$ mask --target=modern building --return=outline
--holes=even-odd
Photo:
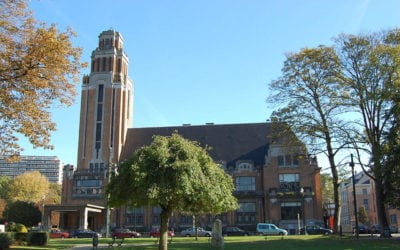
[[[62,162],[55,156],[20,156],[20,160],[16,162],[8,162],[6,156],[0,156],[0,175],[7,176],[11,178],[15,178],[17,176],[29,171],[39,171],[40,173],[48,178],[49,182],[60,184],[62,183],[63,169]]]
[[[289,140],[288,134],[277,137],[279,128],[269,123],[228,124],[218,125],[210,123],[203,125],[189,125],[166,127],[132,128],[133,114],[133,83],[128,74],[128,58],[123,49],[123,38],[119,32],[110,30],[100,33],[99,44],[92,54],[90,76],[83,76],[77,169],[71,166],[65,169],[61,205],[46,206],[45,225],[50,225],[48,219],[51,212],[61,212],[59,226],[65,229],[82,228],[89,228],[99,231],[104,229],[107,219],[105,189],[110,171],[118,167],[118,163],[131,157],[137,148],[150,144],[154,135],[170,135],[175,131],[190,140],[195,140],[203,146],[211,146],[210,156],[233,178],[236,188],[234,195],[238,198],[240,209],[219,215],[225,225],[236,225],[253,230],[258,222],[272,222],[294,232],[300,223],[315,223],[322,220],[322,212],[320,182],[320,171],[315,158],[308,155],[304,147],[297,141]],[[160,224],[160,207],[143,207],[135,208],[127,206],[112,209],[110,223],[111,227],[133,227],[145,231]],[[194,217],[190,215],[181,215],[178,210],[170,222],[176,229],[192,226]],[[209,226],[214,218],[211,214],[195,218],[198,226]]]

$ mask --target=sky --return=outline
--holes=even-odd
[[[319,45],[331,45],[335,37],[342,33],[351,34],[358,34],[400,27],[400,1],[396,0],[224,0],[84,0],[31,0],[30,5],[36,19],[50,24],[54,23],[63,32],[68,26],[78,34],[73,40],[74,45],[83,48],[82,61],[90,62],[91,53],[97,47],[99,34],[103,31],[113,29],[121,33],[124,39],[124,49],[129,57],[129,75],[134,81],[134,127],[147,127],[178,126],[184,124],[200,125],[212,122],[216,124],[247,123],[266,122],[274,108],[266,103],[268,95],[268,84],[280,76],[286,53],[297,52],[306,47],[315,47]],[[77,86],[78,95],[72,107],[52,110],[53,119],[57,124],[58,129],[52,136],[53,150],[34,149],[24,140],[20,141],[24,148],[23,155],[41,155],[58,156],[63,163],[76,165],[80,107],[80,82]],[[329,167],[322,159],[318,159],[322,168]],[[82,71],[82,76],[90,73],[89,67]]]

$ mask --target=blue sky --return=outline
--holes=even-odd
[[[116,0],[112,1],[96,0],[31,0],[30,5],[36,18],[49,24],[54,23],[62,30],[71,27],[77,34],[73,44],[83,48],[82,60],[89,62],[91,53],[97,46],[99,34],[104,30],[113,29],[120,32],[124,38],[124,48],[130,59],[129,74],[134,82],[134,127],[174,126],[186,123],[197,125],[213,122],[217,124],[266,122],[273,108],[265,103],[268,94],[268,83],[280,76],[286,52],[298,52],[301,48],[332,44],[332,39],[341,33],[356,34],[400,27],[400,0],[276,0]],[[65,163],[76,165],[80,100],[79,94],[73,107],[53,110],[53,117],[59,130],[53,134],[52,139],[55,149],[51,151],[34,149],[23,139],[24,155],[56,155]],[[88,74],[89,68],[81,73]],[[80,94],[80,84],[76,87]]]

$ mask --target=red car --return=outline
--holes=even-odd
[[[52,229],[50,232],[50,238],[69,238],[70,236],[71,235],[67,232],[64,232],[57,229]]]
[[[141,237],[141,234],[135,231],[131,231],[128,229],[116,229],[112,232],[111,236],[113,237],[120,238],[137,238]]]
[[[156,238],[160,237],[160,233],[159,228],[154,228],[149,232],[149,236],[152,237],[158,237]],[[168,233],[168,237],[174,237],[174,232],[173,230],[169,230]]]

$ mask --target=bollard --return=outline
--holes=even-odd
[[[97,249],[98,245],[98,236],[99,235],[95,234],[94,233],[92,242],[93,248],[93,249]]]

